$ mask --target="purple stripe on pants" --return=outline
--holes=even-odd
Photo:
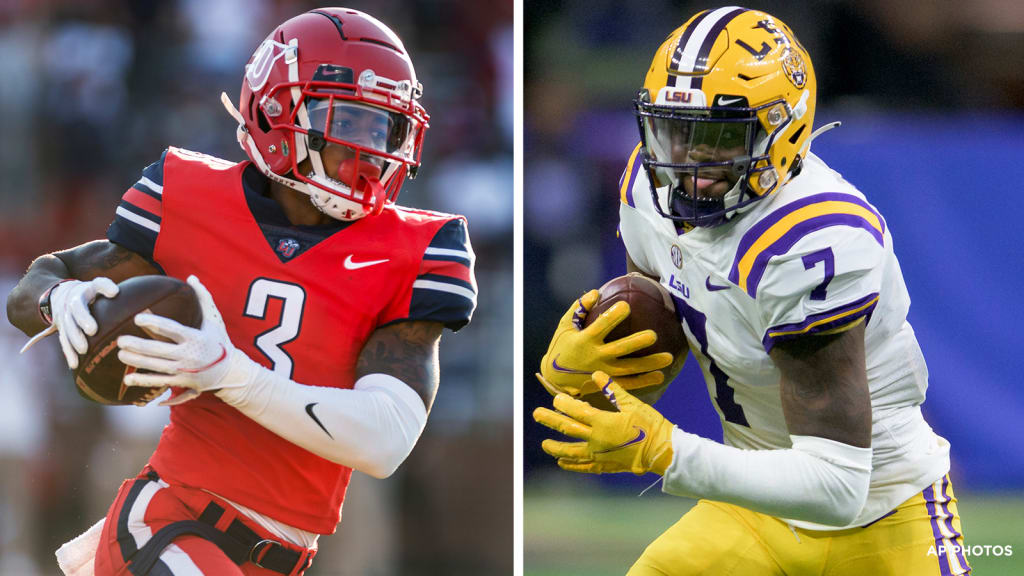
[[[929,514],[936,547],[936,551],[939,561],[941,576],[953,576],[951,570],[946,554],[939,551],[941,547],[945,546],[943,537],[938,522],[939,522],[938,515],[936,511],[936,498],[933,484],[924,490],[922,494],[926,502],[926,506]]]
[[[963,543],[961,534],[954,528],[952,520],[953,516],[950,512],[948,505],[951,500],[948,494],[948,488],[950,483],[948,475],[943,477],[942,492],[943,501],[941,505],[941,509],[944,513],[946,517],[945,521],[949,531],[955,535],[955,538],[960,540],[959,545],[962,548],[957,550],[956,555],[962,567],[969,567],[962,549]]]

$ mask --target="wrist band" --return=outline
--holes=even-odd
[[[52,325],[53,319],[52,320],[51,296],[54,289],[61,284],[72,280],[74,279],[64,279],[55,283],[42,293],[39,299],[38,306],[38,310],[41,318],[47,326]]]

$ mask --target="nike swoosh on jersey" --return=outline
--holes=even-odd
[[[633,439],[617,446],[607,449],[593,452],[596,454],[606,453],[619,450],[642,441],[646,438],[646,433],[643,428],[634,425],[633,427],[638,431],[637,436]]]
[[[572,374],[591,374],[591,371],[576,370],[567,368],[560,366],[557,362],[557,355],[552,361],[552,365],[553,369],[557,372]]]
[[[319,419],[313,412],[313,407],[319,403],[315,402],[314,403],[310,403],[305,406],[305,411],[322,430],[333,440],[333,435],[329,432]]]
[[[374,260],[361,262],[354,262],[352,259],[352,254],[348,255],[343,263],[344,267],[349,270],[354,270],[388,262],[389,259]]]
[[[718,291],[727,289],[731,286],[727,285],[716,285],[711,283],[710,276],[708,276],[706,280],[706,287],[708,291]]]

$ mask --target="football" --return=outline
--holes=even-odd
[[[656,402],[681,369],[689,351],[687,341],[670,294],[655,280],[635,272],[612,279],[600,287],[598,300],[584,321],[584,328],[618,301],[626,301],[630,307],[630,315],[608,334],[604,341],[610,342],[650,328],[657,334],[657,342],[626,357],[637,357],[662,352],[672,353],[675,359],[671,365],[661,370],[665,377],[662,384],[630,391],[636,397],[649,404]],[[615,410],[600,392],[582,396],[582,399],[594,406],[606,410]]]
[[[123,386],[123,377],[132,370],[118,359],[117,338],[122,335],[132,335],[147,338],[157,338],[134,324],[135,314],[149,312],[175,320],[190,327],[198,328],[202,321],[202,313],[198,299],[192,287],[180,280],[169,276],[148,275],[128,279],[120,283],[118,295],[111,299],[99,297],[90,307],[98,326],[96,334],[88,337],[88,352],[80,357],[78,367],[74,372],[75,383],[80,394],[87,399],[106,405],[126,405],[143,403],[160,390],[155,388]]]

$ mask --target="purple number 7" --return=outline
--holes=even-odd
[[[802,259],[805,269],[808,270],[816,266],[818,262],[824,262],[824,280],[811,291],[810,300],[826,300],[826,290],[828,285],[834,277],[835,272],[834,263],[834,255],[830,246],[829,247],[804,255]]]

